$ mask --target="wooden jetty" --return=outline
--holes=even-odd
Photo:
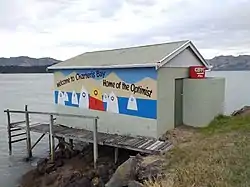
[[[28,111],[27,105],[25,105],[25,111],[13,110],[8,109],[4,111],[7,115],[8,138],[9,148],[9,154],[12,155],[12,144],[22,141],[26,141],[27,147],[27,154],[28,158],[32,158],[32,150],[40,141],[47,133],[49,135],[50,155],[51,160],[54,161],[55,151],[55,138],[62,140],[69,139],[69,145],[73,147],[73,141],[75,140],[93,144],[94,160],[94,165],[95,167],[98,157],[98,145],[110,146],[115,148],[115,161],[117,161],[118,155],[118,149],[120,148],[151,154],[156,154],[168,151],[173,145],[168,141],[161,141],[157,139],[153,138],[137,136],[136,137],[98,132],[98,116],[90,116],[70,114],[55,113],[51,112],[46,112]],[[63,116],[76,118],[87,118],[93,120],[93,130],[78,129],[59,124],[56,121],[56,116]],[[49,116],[49,122],[30,122],[30,115],[42,115]],[[25,119],[21,121],[13,122],[11,120],[11,114],[24,114]],[[32,132],[40,133],[42,134],[34,144],[35,145],[31,145],[31,138],[30,133]],[[12,132],[19,132],[15,134]]]

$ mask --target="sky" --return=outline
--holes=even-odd
[[[60,60],[64,60],[88,51],[93,51],[98,50],[168,42],[182,40],[191,40],[205,58],[212,58],[219,55],[236,55],[250,54],[250,0],[150,0],[0,0],[0,56],[5,57],[27,56],[39,58],[42,57],[52,57]]]

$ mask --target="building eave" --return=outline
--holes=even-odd
[[[120,68],[131,68],[148,67],[156,67],[157,65],[157,63],[147,63],[143,64],[129,64],[117,65],[101,66],[51,66],[46,69],[51,70],[57,70],[74,69],[103,69]]]

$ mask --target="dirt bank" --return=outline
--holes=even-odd
[[[55,163],[51,163],[47,158],[40,161],[35,169],[27,173],[22,177],[21,184],[22,187],[58,187],[97,186],[102,186],[107,183],[118,166],[129,158],[129,154],[130,155],[136,154],[134,153],[123,150],[119,150],[119,157],[118,164],[114,164],[114,149],[109,147],[99,147],[99,157],[97,170],[93,170],[93,157],[92,146],[90,145],[81,151],[71,151],[67,149],[61,149],[56,152],[56,159]]]
[[[56,153],[56,158],[54,163],[50,162],[48,158],[42,160],[38,162],[37,167],[23,176],[21,182],[21,187],[105,187],[142,187],[144,182],[155,178],[164,177],[163,169],[164,163],[160,155],[142,155],[137,153],[137,152],[119,149],[119,157],[117,165],[114,161],[114,148],[103,146],[99,146],[99,157],[96,170],[94,169],[93,162],[93,153],[92,145],[87,145],[84,149],[80,151],[67,148],[64,147],[59,149]]]

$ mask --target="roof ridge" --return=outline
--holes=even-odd
[[[64,69],[71,68],[81,69],[101,68],[110,68],[143,67],[155,67],[157,68],[165,64],[170,60],[190,46],[191,49],[200,61],[203,64],[207,67],[207,63],[199,52],[190,40],[181,40],[179,41],[167,42],[136,46],[124,47],[125,48],[110,49],[88,52],[82,54],[71,58],[67,60],[53,66],[49,67],[49,69],[61,69],[66,68]],[[158,64],[157,66],[157,62],[161,62]]]
[[[191,40],[180,40],[178,41],[171,42],[157,43],[152,44],[140,45],[128,47],[118,48],[111,49],[107,49],[92,51],[86,52],[81,54],[91,53],[102,52],[112,51],[121,50],[131,49],[140,48],[146,47],[155,46],[170,44],[178,43],[182,42],[185,43]]]

